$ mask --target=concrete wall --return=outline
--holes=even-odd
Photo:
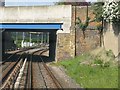
[[[120,30],[120,25],[113,23],[106,23],[105,21],[105,25],[104,28],[105,26],[104,31],[104,45],[106,50],[112,50],[115,56],[119,56],[118,55],[120,52],[120,45],[119,47],[120,43],[120,32],[119,34]]]

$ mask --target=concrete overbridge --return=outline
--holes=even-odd
[[[71,5],[57,5],[55,6],[36,6],[18,7],[0,7],[0,17],[3,17],[1,18],[0,19],[0,24],[1,34],[3,34],[3,38],[5,37],[4,34],[4,32],[19,32],[17,31],[26,32],[49,32],[49,51],[51,55],[50,55],[52,58],[53,59],[57,61],[57,60],[64,59],[64,57],[74,57],[75,50],[74,37],[75,39],[74,32],[74,27],[72,27],[73,23],[74,23],[72,19],[74,19],[73,9]]]

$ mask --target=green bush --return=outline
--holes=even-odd
[[[103,66],[104,67],[109,67],[110,66],[110,62],[105,62]]]
[[[98,64],[102,65],[103,63],[104,62],[100,59],[95,59],[94,62],[94,64]]]
[[[110,51],[106,51],[106,55],[112,57],[114,57],[114,55],[112,51],[113,50],[108,50]]]

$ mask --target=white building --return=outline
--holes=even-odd
[[[35,45],[35,43],[25,42],[22,40],[21,45],[21,47],[29,47],[30,45],[30,47]]]

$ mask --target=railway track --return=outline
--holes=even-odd
[[[2,62],[0,63],[0,67],[1,66],[7,62],[5,61],[7,61],[11,58],[17,54],[15,53],[6,58],[2,60]]]
[[[25,72],[26,71],[25,75],[26,77],[25,78],[24,81],[22,83],[23,83],[23,88],[31,88],[32,87],[32,83],[31,83],[31,75],[32,75],[32,71],[31,68],[32,68],[32,56],[36,52],[42,51],[43,49],[38,50],[33,52],[33,54],[30,54],[25,58],[26,59],[26,63],[22,65],[22,68],[20,70],[18,77],[17,77],[16,82],[15,81],[14,88],[19,88],[21,83],[20,83],[22,76],[24,76],[23,72]],[[24,61],[25,62],[25,60]],[[25,69],[27,69],[25,70]],[[25,68],[26,67],[26,68]],[[24,82],[25,81],[25,82]]]
[[[14,53],[6,58],[3,59],[1,63],[0,61],[0,66],[1,66],[6,63],[9,59],[15,56],[16,54],[21,53],[25,51],[30,50],[30,48],[26,49],[20,50]]]
[[[27,75],[26,81],[25,88],[30,88],[28,89],[32,88],[32,63],[33,55],[38,52],[41,52],[45,50],[45,51],[49,49],[47,48],[43,48],[34,52],[30,55],[29,54],[28,65],[27,69],[27,73],[26,77]]]
[[[14,84],[15,81],[18,75],[19,71],[19,69],[20,69],[23,62],[23,60],[22,55],[21,55],[16,62],[11,63],[8,67],[7,70],[6,68],[4,72],[3,70],[2,76],[2,80],[0,81],[2,84],[1,90],[2,89],[9,88],[13,88]]]
[[[45,64],[43,59],[41,58],[43,57],[40,57],[42,62],[41,62],[44,67],[51,78],[56,87],[54,88],[63,89],[62,85],[60,83],[56,78],[47,65]]]
[[[16,52],[10,56],[5,60],[1,63],[0,62],[0,67],[2,70],[2,77],[0,78],[0,82],[1,86],[0,89],[9,88],[13,88],[15,81],[18,75],[20,69],[25,58],[24,57],[25,53],[23,52],[28,50],[27,49],[25,50],[21,51],[23,50],[21,50],[17,52]],[[18,58],[17,60],[16,58],[14,56],[18,53],[22,53]],[[16,60],[12,60],[14,57]]]
[[[31,53],[24,54],[24,58],[23,56],[20,56],[18,60],[15,62],[10,64],[3,72],[2,80],[1,81],[2,85],[1,89],[6,89],[10,88],[11,89],[31,89],[40,88],[47,89],[52,88],[63,89],[62,85],[60,83],[56,78],[49,68],[46,64],[41,56],[41,54],[42,54],[48,50],[48,48],[43,48],[43,49],[35,51]],[[35,61],[36,58],[34,58],[35,53],[36,54],[40,57],[37,57],[38,61]],[[35,87],[36,85],[37,83],[39,87]],[[40,82],[35,82],[35,80],[37,80]]]
[[[4,70],[2,67],[2,80],[0,80],[1,83],[2,81],[2,85],[5,81],[7,77],[8,78],[9,75],[17,64],[22,57],[22,56],[23,55],[19,56],[18,60],[15,62],[10,62],[9,65],[8,64],[5,68],[4,66]]]
[[[60,83],[56,78],[49,68],[46,64],[43,59],[40,55],[48,50],[42,50],[44,51],[40,52],[39,56],[39,60],[40,62],[33,63],[33,64],[32,68],[33,67],[32,84],[33,82],[32,87],[34,89],[37,87],[38,88],[42,88],[47,89],[52,88],[63,89],[62,85]],[[38,86],[36,84],[37,82],[34,81],[36,81],[35,78],[38,79],[35,77],[38,77],[40,80],[38,80],[38,82],[39,83]],[[39,73],[35,73],[35,71],[33,70],[37,69],[37,72]],[[38,74],[38,76],[36,75],[37,74]],[[36,68],[35,67],[36,65]]]

